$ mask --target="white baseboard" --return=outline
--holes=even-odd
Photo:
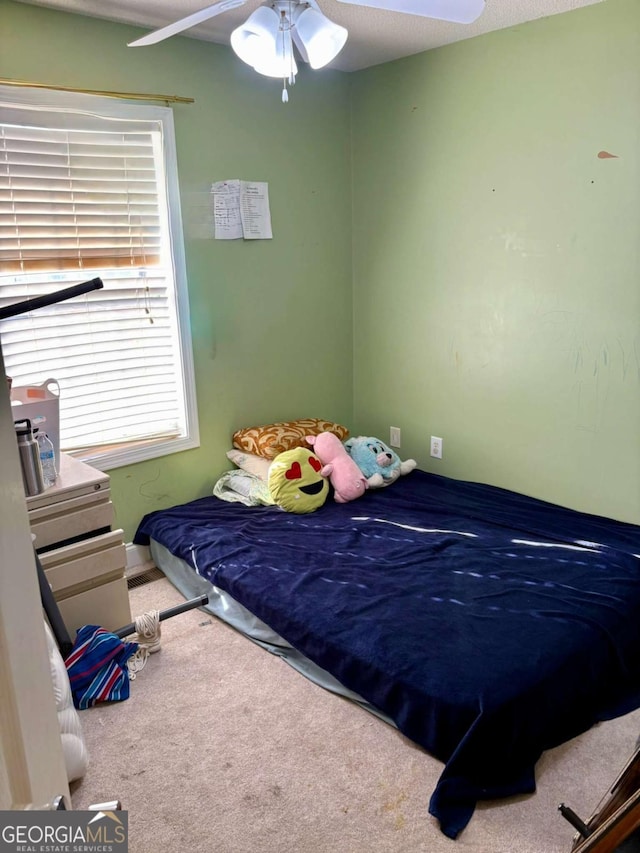
[[[135,577],[145,572],[154,567],[154,564],[151,558],[149,548],[144,546],[126,543],[126,560],[125,577],[128,579]]]

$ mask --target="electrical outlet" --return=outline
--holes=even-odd
[[[401,446],[401,429],[397,427],[390,427],[390,443],[389,441],[391,447],[400,448]]]
[[[430,455],[435,458],[441,459],[443,452],[443,441],[441,437],[431,436],[430,447]]]

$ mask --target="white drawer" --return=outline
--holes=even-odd
[[[93,587],[124,577],[126,564],[126,549],[122,540],[123,530],[116,530],[92,538],[79,541],[39,555],[47,579],[57,600],[74,595]]]
[[[109,528],[113,522],[113,508],[110,498],[110,489],[104,489],[93,493],[57,502],[47,506],[29,510],[29,520],[32,532],[36,537],[34,544],[38,551],[47,546],[78,536],[82,536],[102,528]]]
[[[63,620],[73,642],[77,630],[85,625],[96,625],[110,631],[114,631],[132,623],[126,579],[122,578],[59,601],[58,606]]]
[[[126,553],[122,530],[111,530],[114,514],[107,475],[62,453],[60,475],[55,484],[40,494],[27,498],[29,520],[41,564],[63,620],[72,639],[79,627],[91,624],[114,630],[130,624],[131,618],[127,582],[125,577]]]

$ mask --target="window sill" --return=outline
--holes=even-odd
[[[199,447],[199,441],[197,437],[190,436],[181,438],[161,439],[116,446],[89,448],[73,451],[64,451],[65,453],[102,471],[118,468]]]

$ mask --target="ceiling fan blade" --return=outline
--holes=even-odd
[[[173,23],[153,31],[127,45],[131,47],[142,46],[146,46],[157,43],[229,10],[245,4],[246,0],[221,0],[221,2],[216,3]]]
[[[485,4],[484,0],[339,0],[339,2],[355,5],[360,5],[398,13],[403,13],[437,19],[451,22],[468,24],[476,20],[484,10]]]

